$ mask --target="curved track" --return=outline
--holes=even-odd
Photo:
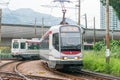
[[[38,75],[40,76],[36,75],[30,75],[22,73],[22,72],[19,68],[19,66],[23,65],[27,63],[30,63],[32,61],[27,61],[19,63],[18,63],[15,68],[16,73],[19,74],[19,75],[27,80],[34,80],[32,79],[39,80],[64,80],[60,78],[49,77],[45,76],[42,76]],[[20,66],[20,68],[21,68],[21,67]],[[26,66],[26,68],[27,68],[27,67]],[[34,70],[33,69],[33,71],[34,71]]]
[[[103,80],[103,79],[106,80],[120,80],[120,77],[118,77],[110,75],[99,73],[94,72],[85,70],[83,70],[79,73],[86,75],[95,77],[96,79]]]
[[[9,61],[5,63],[0,66],[0,80],[26,80],[20,76],[21,75],[16,74],[14,70],[14,66],[20,62],[18,61],[15,60],[11,61],[9,63]]]
[[[11,61],[13,62],[9,62],[4,64],[0,66],[0,80],[7,80],[5,79],[10,80],[62,80],[64,79],[54,78],[49,77],[45,76],[47,77],[42,76],[28,75],[26,75],[20,72],[18,67],[23,64],[25,63],[29,63],[31,61]]]
[[[62,75],[72,80],[120,80],[120,77],[117,77],[105,74],[98,73],[85,70],[81,69],[83,70],[81,70],[78,69],[77,71],[77,69],[73,71],[73,70],[68,71],[70,70],[67,71],[59,70],[60,71],[53,70],[48,68],[47,64],[43,63],[44,64],[43,67],[45,64],[45,68],[57,74]]]
[[[10,62],[4,64],[0,66],[0,71],[3,72],[15,73],[14,68],[16,64],[20,63],[20,61],[15,61],[17,60]]]
[[[66,73],[62,71],[60,71],[48,68],[47,63],[44,62],[42,63],[45,68],[50,71],[55,73],[56,74],[66,77],[68,80],[85,80],[87,79],[83,77],[79,77],[72,74]]]
[[[72,75],[77,76],[73,79],[78,79],[79,80],[79,77],[82,77],[83,79],[84,80],[120,80],[120,77],[118,77],[110,75],[99,73],[94,72],[85,70],[82,69],[80,72],[80,70],[69,72],[71,71],[68,72],[60,71],[67,74],[68,76],[68,74],[74,76]]]
[[[84,70],[80,71],[79,70],[75,71],[72,70],[72,72],[59,71],[51,69],[48,68],[47,64],[42,61],[38,60],[40,61],[13,61],[5,64],[1,66],[0,67],[0,80],[7,80],[5,79],[10,80],[120,80],[120,77],[116,77],[108,75],[97,73],[92,72]],[[36,68],[38,68],[38,70],[41,69],[39,70],[43,69],[43,71],[37,73],[40,73],[36,75],[37,74],[33,74],[36,72]],[[28,71],[29,72],[30,70],[31,68],[31,71],[34,71],[30,73],[32,74],[28,74],[27,71],[25,74],[24,70]],[[56,77],[52,77],[54,74],[54,76],[58,75],[62,77],[60,78]],[[52,73],[50,73],[48,77],[48,74],[50,72]],[[33,66],[29,66],[30,65],[34,65]],[[30,67],[29,69],[28,66]],[[46,74],[45,76],[43,75]],[[38,67],[35,67],[36,66]]]
[[[5,72],[0,72],[0,80],[25,80],[25,79],[21,77],[17,74]]]

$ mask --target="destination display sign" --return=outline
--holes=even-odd
[[[61,32],[79,32],[79,27],[68,26],[66,27],[61,27]]]

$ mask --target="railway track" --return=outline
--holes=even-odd
[[[0,80],[120,80],[120,77],[117,77],[103,74],[92,72],[84,70],[78,71],[80,70],[69,72],[59,71],[51,69],[48,68],[46,63],[43,63],[42,61],[43,66],[48,70],[54,73],[65,77],[67,79],[56,78],[44,76],[31,75],[25,74],[19,71],[19,66],[23,64],[28,62],[28,63],[31,61],[13,61],[8,63],[7,63],[1,66],[0,67]],[[6,70],[7,67],[9,70]]]
[[[14,66],[20,62],[20,61],[13,60],[13,61],[8,62],[3,64],[3,65],[0,66],[0,71],[3,72],[15,73],[14,68]]]
[[[0,66],[0,80],[63,80],[61,79],[56,78],[44,77],[40,76],[26,75],[22,74],[18,69],[18,66],[24,63],[28,62],[30,61],[11,61],[13,62],[9,62],[4,64]]]
[[[92,76],[100,80],[104,79],[105,80],[120,80],[120,77],[118,77],[110,75],[99,73],[94,72],[85,70],[81,70],[81,72],[80,73],[85,75]]]
[[[26,80],[20,76],[21,75],[16,74],[14,70],[14,66],[20,62],[20,61],[13,60],[13,61],[8,62],[3,64],[3,65],[0,66],[0,80]]]
[[[65,77],[69,80],[86,80],[82,77],[78,77],[71,74],[66,73],[62,72],[52,69],[48,68],[47,64],[44,62],[42,62],[43,66],[48,70],[55,73],[56,74],[57,74],[61,75]]]
[[[0,72],[0,80],[26,80],[18,75],[19,74],[5,72]]]
[[[15,72],[21,76],[22,77],[26,79],[27,80],[64,80],[62,79],[50,77],[48,77],[46,76],[47,77],[41,76],[29,75],[23,74],[23,73],[19,71],[18,67],[22,64],[27,63],[25,62],[29,62],[31,61],[27,61],[19,63],[15,66]]]
[[[74,70],[66,72],[60,70],[60,71],[55,70],[51,69],[48,68],[47,64],[43,63],[45,65],[42,65],[46,67],[45,68],[57,74],[67,77],[68,79],[75,80],[120,80],[120,77],[117,77],[105,74],[98,73],[85,70],[81,69],[83,70],[78,70],[72,71]]]
[[[74,72],[74,71],[70,73],[71,72],[63,72],[65,73],[76,76],[75,80],[76,79],[78,78],[76,77],[83,77],[84,79],[84,80],[88,79],[86,80],[120,80],[120,77],[118,77],[110,75],[99,73],[94,72],[90,71],[89,71],[82,69],[83,70],[78,70]],[[62,71],[61,70],[61,72],[62,72]]]

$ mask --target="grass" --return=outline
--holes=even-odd
[[[11,51],[9,46],[0,46],[0,59],[8,59],[6,58],[10,59],[8,58],[13,58],[11,54],[10,55]]]
[[[10,54],[6,53],[8,54],[4,53],[3,53],[1,54],[0,55],[0,59],[9,59],[13,58],[11,54],[9,53]]]
[[[96,72],[104,73],[113,75],[118,76],[120,76],[120,59],[118,58],[110,57],[110,61],[108,65],[108,63],[106,63],[105,58],[105,52],[100,51],[100,52],[89,51],[91,52],[87,51],[89,52],[84,52],[84,59],[83,57],[84,65],[84,69],[86,69]]]

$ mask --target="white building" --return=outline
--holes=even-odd
[[[110,25],[110,29],[120,29],[120,22],[117,16],[116,15],[115,11],[113,10],[112,6],[109,6],[109,19]],[[105,23],[106,21],[105,20],[105,16],[106,10],[105,5],[104,7],[102,3],[101,2],[100,9],[100,14],[101,12],[100,17],[100,27],[101,29],[105,29],[106,28],[105,25],[106,27]]]

